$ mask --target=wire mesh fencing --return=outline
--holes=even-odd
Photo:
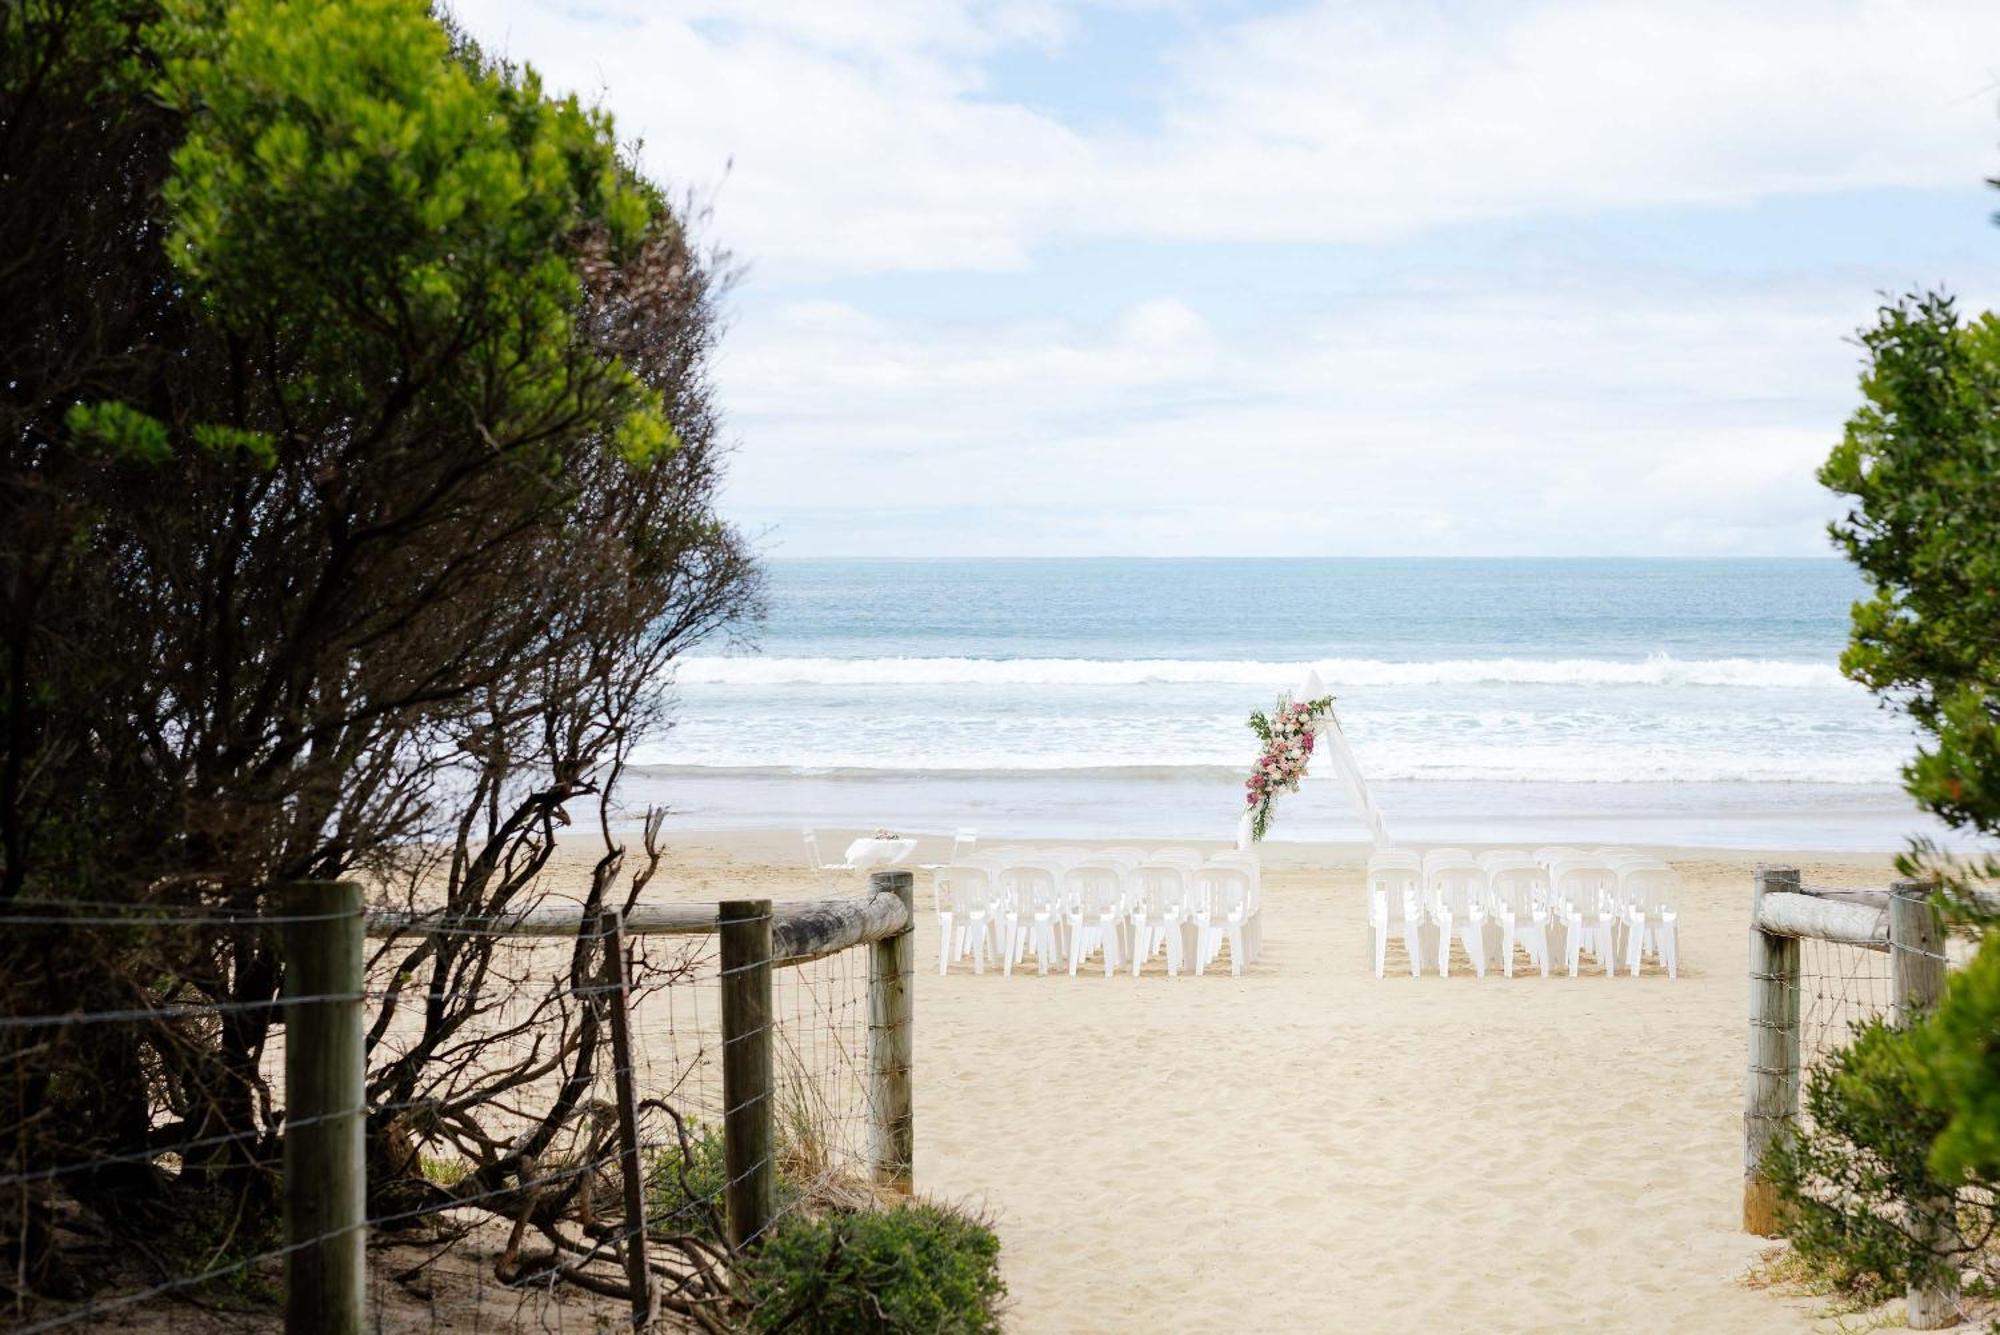
[[[100,988],[70,1008],[0,1016],[0,1073],[12,1143],[0,1171],[0,1237],[12,1255],[0,1325],[27,1331],[78,1328],[168,1311],[167,1325],[271,1317],[279,1299],[358,1303],[368,1329],[601,1327],[658,1312],[717,1329],[741,1298],[731,1270],[742,1249],[798,1215],[875,1202],[894,1135],[882,1077],[896,1013],[879,932],[835,949],[760,960],[761,1001],[747,1025],[715,933],[630,931],[624,916],[576,914],[567,932],[511,930],[520,923],[376,922],[356,987],[287,996],[232,996],[208,979],[142,973],[123,992]],[[100,929],[126,942],[179,934],[362,931],[354,915],[129,911],[115,905],[16,905],[5,921],[14,932],[49,932],[73,949],[80,933]],[[357,1011],[355,1092],[334,1104],[298,1100],[319,1055],[294,1052],[308,1008]],[[116,1070],[117,1123],[64,1125],[60,1087]],[[308,1221],[344,1174],[360,1195],[360,1218],[316,1228]],[[351,1295],[314,1266],[365,1237],[369,1254]],[[232,1057],[234,1075],[202,1085],[203,1109],[186,1099],[189,1054]],[[733,1050],[758,1053],[763,1072],[746,1093],[725,1057]],[[762,1194],[750,1228],[742,1226],[746,1187]]]
[[[0,1133],[7,1137],[0,1173],[0,1246],[7,1258],[5,1325],[27,1332],[129,1319],[147,1304],[171,1300],[253,1305],[274,1295],[273,1278],[291,1252],[278,1224],[282,1105],[260,1073],[273,1047],[277,1009],[253,976],[260,956],[254,942],[291,927],[334,925],[356,913],[271,913],[213,906],[15,899],[0,920],[7,937],[10,1013],[0,1017]],[[353,1003],[359,989],[297,998],[300,1004]],[[323,1125],[364,1112],[357,1103],[314,1119]]]
[[[1992,1204],[1933,1177],[1926,1165],[1933,1128],[1924,1128],[1929,1115],[1907,1083],[1907,1037],[1896,1030],[1913,1025],[1945,996],[1947,971],[1971,943],[1954,946],[1930,884],[1901,881],[1885,890],[1834,890],[1802,886],[1796,869],[1765,867],[1759,873],[1750,937],[1750,1020],[1745,1092],[1744,1229],[1764,1236],[1789,1236],[1807,1268],[1824,1267],[1837,1286],[1866,1273],[1878,1287],[1902,1287],[1908,1325],[1919,1330],[1948,1326],[1960,1319],[1960,1271],[1988,1246],[1985,1238],[1968,1239],[1964,1224]]]
[[[1797,991],[1798,1039],[1798,1083],[1802,1090],[1831,1057],[1849,1045],[1860,1029],[1871,1021],[1891,1019],[1894,1007],[1892,958],[1887,950],[1870,949],[1848,943],[1812,938],[1798,939],[1799,970],[1789,985]],[[1799,1117],[1802,1126],[1810,1123],[1811,1109],[1802,1102]]]

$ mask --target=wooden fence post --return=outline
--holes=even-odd
[[[622,912],[612,909],[599,916],[605,952],[604,976],[610,989],[607,994],[613,1051],[624,1212],[626,1229],[625,1262],[632,1295],[632,1321],[635,1328],[646,1328],[653,1316],[653,1292],[647,1260],[644,1173],[638,1150],[636,1080],[630,1036],[629,986]]]
[[[881,871],[871,874],[871,892],[899,896],[910,915],[905,929],[874,942],[870,948],[869,999],[869,1062],[873,1173],[876,1183],[906,1194],[913,1191],[914,1126],[912,1082],[915,931],[913,875],[906,871]]]
[[[741,1249],[759,1240],[775,1212],[774,1113],[772,1094],[772,900],[723,901],[719,907],[721,1012],[726,1187],[725,1198],[731,1246]]]
[[[1796,867],[1759,867],[1749,937],[1749,1019],[1744,1118],[1745,1142],[1742,1226],[1747,1233],[1774,1237],[1778,1231],[1777,1195],[1763,1172],[1767,1153],[1796,1127],[1799,1102],[1800,949],[1798,939],[1762,930],[1758,919],[1764,894],[1798,891],[1800,880]]]
[[[1892,886],[1889,910],[1893,1016],[1898,1024],[1906,1024],[1938,1003],[1944,993],[1946,968],[1944,931],[1940,914],[1931,901],[1933,887],[1927,883],[1905,881]],[[1909,1287],[1906,1297],[1907,1319],[1913,1329],[1937,1329],[1958,1323],[1955,1223],[1951,1193],[1935,1199],[1910,1202],[1912,1235],[1928,1244],[1928,1250],[1954,1256],[1935,1277]]]
[[[361,886],[348,882],[306,882],[290,885],[282,897],[283,913],[286,1129],[283,1136],[286,1328],[288,1335],[361,1335],[365,1321],[364,999],[364,928]]]

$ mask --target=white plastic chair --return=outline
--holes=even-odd
[[[1477,867],[1471,853],[1461,848],[1449,847],[1429,850],[1422,857],[1422,898],[1426,919],[1435,928],[1438,944],[1437,966],[1440,977],[1449,977],[1453,930],[1456,920],[1453,903],[1447,893],[1447,884],[1439,874],[1448,868],[1459,870]]]
[[[1132,971],[1135,978],[1149,959],[1164,950],[1168,975],[1178,977],[1185,965],[1191,930],[1191,878],[1185,867],[1176,862],[1142,862],[1132,870],[1129,880],[1134,892],[1128,914],[1132,933]]]
[[[1068,971],[1075,977],[1083,961],[1094,954],[1101,955],[1105,976],[1109,977],[1124,963],[1126,865],[1121,858],[1087,858],[1068,866],[1062,880],[1064,912],[1069,926]]]
[[[1478,976],[1483,977],[1487,967],[1486,928],[1487,924],[1486,875],[1475,858],[1461,850],[1438,850],[1424,856],[1424,872],[1431,915],[1439,930],[1439,976],[1449,976],[1449,955],[1454,930]]]
[[[1621,862],[1618,869],[1627,922],[1626,962],[1629,973],[1638,976],[1644,954],[1649,951],[1665,966],[1670,978],[1677,978],[1677,900],[1679,877],[1667,864],[1651,858]]]
[[[803,842],[808,865],[828,890],[835,889],[843,876],[855,870],[851,863],[844,860],[837,862],[828,862],[822,855],[815,828],[805,828],[802,832]]]
[[[1003,972],[1009,976],[1030,950],[1034,953],[1039,973],[1046,975],[1051,963],[1060,964],[1062,956],[1061,925],[1061,869],[1051,862],[1031,857],[1005,860],[995,876],[1003,904],[1000,942]]]
[[[960,827],[955,832],[949,862],[955,865],[962,865],[970,860],[977,850],[977,830],[969,827]]]
[[[1255,851],[1224,850],[1210,855],[1205,865],[1242,869],[1248,878],[1248,898],[1244,931],[1245,944],[1248,960],[1254,963],[1261,955],[1263,921],[1261,911],[1261,860]]]
[[[1225,942],[1230,950],[1232,975],[1241,976],[1246,960],[1246,927],[1249,913],[1250,875],[1241,867],[1208,865],[1196,873],[1196,903],[1195,922],[1197,975],[1204,973],[1206,966],[1218,957]]]
[[[1385,975],[1387,943],[1392,930],[1399,932],[1403,940],[1412,977],[1420,976],[1423,961],[1422,938],[1424,915],[1421,901],[1422,863],[1416,852],[1405,850],[1383,850],[1370,857],[1367,869],[1370,925],[1372,929],[1374,968],[1378,979]]]
[[[972,951],[975,959],[975,972],[982,973],[987,949],[994,937],[995,917],[995,889],[992,874],[986,867],[974,865],[946,865],[934,873],[934,896],[940,927],[939,974],[946,974],[951,964]]]
[[[1565,934],[1566,963],[1571,978],[1579,975],[1581,953],[1587,949],[1601,964],[1607,976],[1616,976],[1617,935],[1622,916],[1617,905],[1617,872],[1607,863],[1592,856],[1553,859],[1549,866],[1552,897],[1561,908]]]
[[[1500,928],[1504,976],[1513,977],[1516,947],[1526,952],[1531,964],[1539,966],[1544,977],[1550,972],[1550,897],[1547,871],[1526,854],[1500,852],[1483,854],[1480,861],[1487,874],[1489,912]]]

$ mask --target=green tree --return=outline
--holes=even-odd
[[[1903,775],[1912,797],[1950,826],[1982,839],[2000,835],[2000,316],[1963,319],[1950,297],[1928,292],[1889,302],[1859,340],[1867,356],[1860,406],[1819,474],[1822,482],[1850,503],[1832,536],[1872,584],[1870,596],[1855,605],[1842,670],[1909,716],[1925,737]],[[1993,1205],[2000,1180],[2000,940],[1978,895],[2000,869],[1992,854],[1958,859],[1919,839],[1901,861],[1905,872],[1937,878],[1948,906],[1989,933],[1968,966],[1952,974],[1936,1011],[1902,1030],[1866,1029],[1811,1085],[1814,1123],[1778,1160],[1779,1187],[1795,1206],[1787,1228],[1802,1255],[1841,1282],[1867,1290],[1890,1288],[1937,1268],[1991,1267],[1985,1245],[2000,1224]],[[1964,1241],[1939,1256],[1934,1232],[1909,1227],[1913,1212],[1942,1194]]]
[[[715,337],[715,263],[694,249],[678,215],[621,155],[608,119],[454,37],[415,0],[22,0],[0,15],[0,691],[0,907],[73,901],[257,911],[276,882],[362,873],[404,887],[441,868],[451,907],[476,912],[520,903],[575,800],[605,802],[630,744],[660,715],[666,661],[756,612],[757,578],[742,541],[713,512],[723,448],[705,365]],[[137,998],[227,1005],[222,1021],[92,1026],[53,1045],[0,1037],[0,1157],[11,1163],[121,1154],[139,1166],[62,1184],[130,1227],[183,1216],[190,1195],[256,1193],[276,1158],[280,1124],[260,1070],[282,966],[263,933],[223,929],[98,934],[0,926],[0,983],[14,1012],[128,1007]],[[370,1102],[408,1105],[430,1089],[428,1066],[475,1013],[489,964],[476,941],[412,944],[400,961],[431,999],[415,1044],[373,1054]],[[490,1198],[576,1114],[598,1047],[595,1012],[564,1010],[556,1095],[478,1181]],[[0,1187],[0,1248],[43,1288],[48,1190]],[[167,1174],[133,1151],[190,1138],[209,1146]],[[610,895],[620,849],[608,847],[590,896]]]
[[[1865,400],[1821,472],[1821,481],[1853,502],[1847,516],[1832,527],[1835,538],[1874,585],[1871,598],[1856,604],[1844,671],[1908,713],[1929,739],[1903,773],[1911,795],[1949,825],[1985,838],[2000,834],[2000,316],[1963,320],[1949,297],[1925,293],[1884,306],[1876,326],[1860,335],[1870,361],[1861,383]],[[2000,937],[1989,936],[1968,968],[1954,972],[1938,1009],[1912,1037],[1916,1058],[1913,1086],[1945,1122],[1928,1150],[1931,1166],[1949,1182],[2000,1182]],[[1999,871],[1992,856],[1968,861],[1949,857],[1925,840],[1902,860],[1906,871],[1935,877],[1961,916],[1991,923],[1975,895]]]
[[[1859,336],[1869,361],[1861,383],[1865,401],[1819,474],[1823,483],[1852,502],[1848,514],[1831,529],[1837,542],[1873,584],[1872,596],[1854,607],[1852,637],[1841,664],[1847,674],[1905,710],[1930,738],[1904,772],[1911,794],[1951,825],[1987,835],[2000,834],[2000,316],[1962,320],[1949,297],[1926,293],[1885,306],[1876,325]]]

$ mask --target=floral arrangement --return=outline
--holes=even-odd
[[[1253,840],[1262,841],[1272,820],[1274,800],[1279,793],[1296,792],[1312,753],[1315,739],[1313,725],[1331,713],[1334,700],[1332,695],[1309,701],[1295,701],[1283,694],[1269,715],[1261,710],[1252,713],[1247,724],[1263,743],[1263,749],[1246,782],[1246,804],[1251,810]]]
[[[892,841],[901,837],[894,832],[886,829],[877,828],[871,837],[876,840],[883,841]]]

